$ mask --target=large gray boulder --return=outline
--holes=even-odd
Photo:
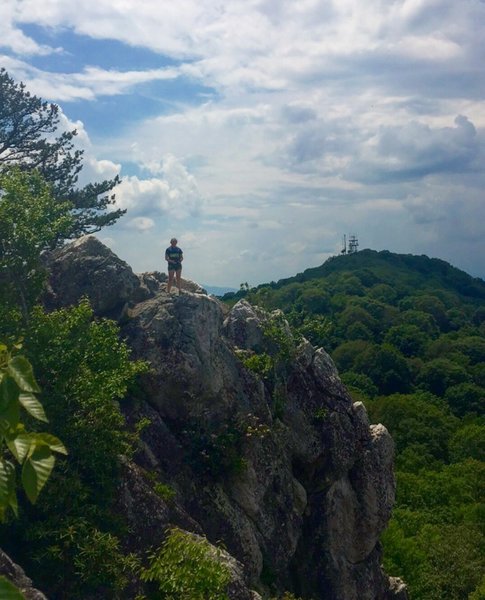
[[[238,573],[231,598],[257,598],[251,589],[275,593],[287,590],[314,600],[381,600],[405,597],[402,582],[389,579],[382,569],[379,537],[387,525],[394,500],[393,442],[384,426],[370,424],[363,404],[353,403],[329,355],[308,342],[296,343],[292,359],[279,367],[278,384],[247,369],[242,358],[259,352],[275,353],[275,348],[265,333],[269,315],[241,300],[229,311],[197,286],[187,286],[182,295],[167,295],[164,277],[157,273],[138,276],[95,238],[84,238],[51,256],[50,300],[52,306],[73,303],[83,294],[89,297],[97,314],[116,316],[135,357],[149,361],[151,369],[143,378],[138,398],[125,411],[129,422],[148,417],[150,424],[142,433],[142,444],[135,463],[126,466],[119,496],[119,508],[128,516],[132,548],[161,543],[166,527],[175,524],[195,534],[205,534],[211,543],[222,542]],[[151,470],[176,491],[171,506],[153,495],[140,474],[140,469]],[[283,322],[286,337],[292,333]]]
[[[49,254],[45,260],[49,273],[49,284],[45,302],[52,308],[71,305],[77,303],[82,296],[88,297],[96,314],[107,315],[115,317],[119,315],[127,302],[133,300],[137,301],[149,295],[149,291],[142,286],[139,278],[133,272],[130,266],[120,259],[108,248],[94,236],[90,235],[81,238]]]

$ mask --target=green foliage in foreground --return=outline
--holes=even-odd
[[[46,396],[45,405],[58,432],[70,440],[69,447],[78,472],[104,495],[112,486],[118,469],[119,456],[129,452],[131,443],[119,406],[115,401],[125,396],[129,385],[140,372],[147,370],[144,364],[130,361],[130,351],[126,344],[119,340],[119,330],[116,323],[107,319],[95,320],[89,303],[85,300],[75,307],[60,310],[47,314],[39,309],[34,310],[25,342]]]
[[[3,576],[0,576],[0,597],[3,600],[25,600],[24,596],[12,583]]]
[[[120,341],[116,323],[106,320],[95,321],[89,303],[85,301],[78,306],[47,314],[37,307],[30,316],[28,328],[25,332],[24,348],[33,366],[42,389],[41,399],[50,420],[50,431],[64,440],[69,450],[69,459],[58,465],[35,507],[23,506],[18,519],[0,528],[0,545],[14,556],[48,595],[62,600],[84,598],[94,591],[106,598],[123,597],[122,592],[136,568],[136,559],[124,551],[122,541],[125,531],[124,525],[112,508],[120,470],[120,456],[131,454],[132,436],[127,430],[118,402],[126,395],[128,386],[145,366],[131,360],[127,345]]]
[[[159,550],[149,556],[150,566],[142,571],[142,579],[147,582],[153,582],[157,589],[157,594],[150,597],[168,600],[179,600],[183,598],[194,600],[228,600],[227,589],[230,579],[230,570],[220,559],[221,553],[205,539],[183,531],[174,527],[168,534],[166,539]]]
[[[67,454],[66,449],[57,437],[47,433],[32,433],[27,431],[21,419],[21,409],[39,421],[48,422],[43,407],[36,396],[40,390],[33,373],[32,366],[26,358],[19,354],[12,356],[5,345],[0,344],[0,521],[5,521],[8,508],[12,510],[17,517],[18,513],[16,471],[14,461],[22,468],[21,481],[23,489],[29,500],[35,504],[40,492],[46,483],[55,465],[55,453]]]
[[[113,321],[95,319],[88,302],[48,314],[35,305],[47,277],[42,266],[42,252],[53,246],[71,230],[71,205],[53,199],[52,189],[37,173],[10,168],[0,174],[0,335],[10,343],[22,338],[24,356],[10,355],[5,345],[0,347],[0,516],[7,519],[0,527],[0,546],[24,567],[48,596],[61,600],[72,600],[90,597],[123,598],[128,584],[139,571],[139,560],[124,549],[125,525],[113,507],[120,471],[120,458],[130,454],[134,437],[127,429],[118,402],[126,396],[128,387],[146,366],[131,361],[128,348],[119,338],[119,329]],[[13,464],[16,460],[22,467],[22,486],[17,507]],[[60,462],[53,473],[54,452],[66,453],[59,437],[69,449],[69,460]],[[45,421],[48,414],[50,435],[39,431],[40,422]],[[18,511],[18,519],[8,519],[7,508]],[[35,506],[24,501],[24,496],[34,502],[43,490]],[[49,486],[43,487],[50,474]],[[89,210],[79,218],[89,217]]]
[[[268,378],[272,372],[274,367],[272,357],[265,353],[259,354],[253,354],[246,357],[243,357],[242,361],[245,367],[251,371],[257,374],[263,378]]]

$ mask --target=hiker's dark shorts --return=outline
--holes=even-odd
[[[169,263],[168,266],[168,271],[174,271],[176,272],[182,269],[182,265],[180,263],[178,264],[173,264]]]

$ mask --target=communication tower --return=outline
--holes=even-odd
[[[350,235],[348,241],[348,246],[347,243],[347,236],[344,234],[342,241],[342,249],[340,253],[343,255],[348,254],[352,254],[358,252],[358,248],[359,244],[357,237],[354,235]]]
[[[357,237],[355,235],[351,235],[350,237],[349,235],[348,253],[350,254],[358,252],[358,247],[359,245]]]

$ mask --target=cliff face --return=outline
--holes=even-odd
[[[149,361],[152,369],[142,380],[142,390],[127,404],[126,417],[130,423],[147,416],[151,423],[142,433],[143,446],[134,463],[126,463],[119,498],[119,507],[131,524],[131,546],[140,549],[160,542],[169,523],[206,536],[212,543],[222,541],[228,552],[224,556],[234,573],[230,596],[241,600],[260,597],[250,589],[291,590],[304,598],[342,600],[402,598],[406,595],[398,581],[389,579],[380,567],[379,536],[387,525],[394,499],[393,442],[383,425],[370,425],[363,404],[353,404],[328,354],[306,342],[295,344],[291,357],[279,365],[279,372],[263,379],[244,366],[241,356],[275,352],[264,332],[269,316],[241,300],[231,311],[192,282],[186,282],[183,295],[167,295],[164,276],[156,273],[138,276],[94,237],[85,237],[49,257],[50,288],[45,301],[51,307],[67,305],[87,294],[97,315],[117,318],[135,356]],[[150,470],[176,491],[175,501],[166,502],[155,494],[140,471]],[[285,334],[291,343],[291,331]]]

